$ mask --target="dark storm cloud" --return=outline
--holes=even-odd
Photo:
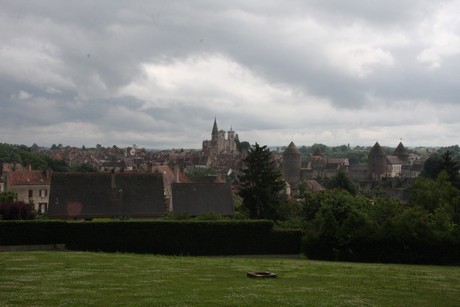
[[[376,139],[391,140],[400,138],[398,130],[406,131],[415,144],[425,125],[434,133],[448,135],[452,127],[445,125],[459,109],[460,21],[454,16],[459,3],[449,1],[314,1],[236,1],[228,2],[206,1],[77,1],[3,1],[0,6],[0,106],[1,138],[12,143],[78,143],[87,142],[124,145],[134,143],[149,147],[199,147],[203,138],[207,136],[215,116],[226,131],[232,125],[242,139],[276,144],[287,143],[294,137],[297,143],[369,143]],[[453,137],[444,137],[443,142],[459,142]],[[428,131],[423,139],[424,143],[431,136]]]

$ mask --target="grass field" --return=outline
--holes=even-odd
[[[64,305],[79,306],[86,305],[109,306],[143,305],[166,306],[356,306],[460,306],[460,267],[450,266],[437,266],[373,264],[313,261],[302,259],[255,257],[173,257],[148,255],[48,251],[44,252],[0,252],[0,306],[49,306]],[[279,277],[274,279],[252,279],[245,276],[248,271],[272,271]]]

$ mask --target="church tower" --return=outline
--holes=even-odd
[[[211,134],[211,140],[204,140],[202,146],[204,151],[215,155],[224,154],[228,154],[237,155],[238,152],[235,140],[235,133],[232,129],[227,132],[228,138],[226,138],[226,131],[218,129],[217,121],[215,117]]]

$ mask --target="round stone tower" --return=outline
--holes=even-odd
[[[284,152],[283,155],[283,174],[285,179],[289,184],[292,190],[296,190],[300,181],[301,165],[301,155],[295,144],[291,142]]]
[[[378,142],[376,142],[374,146],[372,148],[368,155],[368,171],[370,179],[373,180],[380,181],[383,176],[385,175],[387,168],[386,159],[386,155],[382,148],[380,146]]]

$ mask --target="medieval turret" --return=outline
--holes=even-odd
[[[380,181],[385,174],[387,169],[386,160],[386,155],[385,153],[377,141],[374,146],[372,148],[368,155],[368,170],[370,179],[378,181]]]
[[[300,181],[301,158],[301,154],[294,143],[292,141],[284,152],[283,155],[283,174],[285,179],[289,184],[293,190],[296,189]]]
[[[409,153],[402,143],[403,142],[400,142],[395,150],[394,149],[393,155],[394,155],[400,158],[403,162],[407,162],[409,159]]]

